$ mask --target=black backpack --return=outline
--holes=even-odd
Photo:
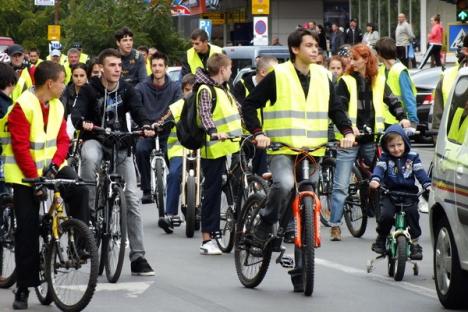
[[[177,137],[182,146],[193,151],[200,148],[206,143],[206,132],[204,128],[198,126],[197,121],[198,112],[197,111],[197,95],[200,85],[194,87],[192,94],[188,98],[184,99],[184,105],[180,116],[180,120],[176,123],[176,129]],[[213,112],[215,108],[217,100],[215,90],[213,86],[207,85],[210,89],[212,97],[212,107],[211,112]]]

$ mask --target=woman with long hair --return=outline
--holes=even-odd
[[[345,200],[348,194],[349,180],[353,165],[359,154],[370,166],[374,158],[375,152],[375,133],[382,132],[384,128],[384,103],[388,105],[391,113],[399,120],[403,127],[410,127],[409,122],[398,98],[393,95],[385,81],[385,76],[378,74],[377,58],[368,46],[362,43],[351,47],[351,61],[344,74],[338,81],[335,88],[335,105],[346,108],[352,124],[354,134],[359,136],[355,147],[348,149],[339,149],[337,153],[336,168],[333,185],[331,215],[330,221],[331,225],[331,241],[341,241],[341,232],[340,227]],[[369,135],[358,135],[363,132]],[[340,138],[338,133],[336,138]]]
[[[64,107],[64,117],[67,122],[67,132],[71,138],[73,136],[74,129],[72,123],[68,118],[75,104],[79,92],[82,86],[84,86],[88,81],[87,69],[88,69],[86,65],[82,63],[77,64],[72,66],[71,71],[72,78],[70,82],[65,89],[60,99]]]
[[[378,32],[375,28],[375,25],[372,23],[367,23],[366,32],[363,36],[362,43],[363,43],[374,49],[376,43],[380,38],[380,36]]]

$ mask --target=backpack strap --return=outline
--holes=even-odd
[[[212,104],[211,113],[213,113],[215,109],[217,101],[216,91],[213,85],[207,85],[209,88],[211,93],[212,99]]]

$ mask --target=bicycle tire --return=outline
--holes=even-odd
[[[313,292],[314,285],[315,263],[315,248],[314,241],[315,243],[314,220],[314,201],[312,197],[307,196],[302,199],[302,250],[303,276],[304,296],[311,296]]]
[[[261,177],[255,174],[251,174],[247,176],[247,184],[246,188],[242,188],[242,186],[239,186],[238,195],[236,198],[236,222],[241,214],[242,208],[248,197],[256,193],[261,193],[267,196],[269,189],[269,187],[266,181]]]
[[[397,243],[396,262],[394,278],[395,281],[401,281],[403,278],[405,272],[405,268],[407,259],[407,246],[408,246],[406,237],[403,235],[399,235],[397,238]]]
[[[50,305],[53,300],[52,294],[48,285],[45,272],[46,262],[47,248],[42,237],[43,236],[39,236],[40,242],[40,256],[39,279],[41,284],[35,287],[35,292],[38,299],[41,305]],[[49,244],[51,243],[46,243]]]
[[[361,191],[359,186],[355,194],[351,194],[351,190],[352,186],[350,186],[350,193],[347,198],[345,202],[344,209],[344,214],[345,222],[352,236],[359,238],[364,234],[367,226],[367,222],[368,218],[366,210],[366,205],[362,203],[366,201],[361,195]],[[357,185],[361,185],[363,180],[362,176],[357,167],[353,166],[351,177],[353,179],[354,187]]]
[[[153,173],[155,176],[155,191],[154,195],[156,207],[158,211],[159,218],[163,218],[165,216],[164,197],[164,169],[163,160],[159,158],[155,160],[155,167],[153,171]]]
[[[236,221],[234,209],[234,201],[231,190],[227,187],[224,187],[222,192],[221,199],[220,224],[220,228],[221,236],[216,238],[217,245],[223,253],[229,253],[232,251],[234,244],[234,238],[236,225]],[[225,197],[225,201],[226,205],[223,204],[223,193]]]
[[[236,231],[234,256],[237,275],[241,284],[247,288],[254,288],[262,282],[268,270],[272,254],[272,249],[270,248],[262,249],[252,246],[250,241],[253,234],[253,230],[256,223],[259,222],[260,214],[260,209],[265,205],[266,199],[265,195],[257,193],[248,198],[245,204],[238,222],[238,231]],[[257,264],[259,264],[257,269],[253,276],[247,276],[245,271],[243,270]],[[249,255],[260,260],[249,264],[248,261]],[[254,255],[255,249],[260,251]]]
[[[53,242],[48,249],[46,260],[46,268],[45,273],[48,285],[54,302],[57,307],[63,311],[74,312],[83,310],[90,302],[94,294],[97,282],[98,274],[98,262],[97,251],[94,238],[92,233],[86,224],[79,220],[75,219],[69,219],[60,224],[59,228],[60,238],[59,242]],[[61,286],[57,284],[61,281],[63,281],[67,278],[77,282],[76,286],[69,284]],[[74,278],[69,278],[75,271],[79,271],[79,275]],[[76,280],[85,275],[89,276],[83,282]],[[79,255],[81,249],[87,252],[87,256]],[[77,297],[72,303],[67,299],[72,296]],[[84,266],[89,269],[89,275],[84,273]],[[60,257],[66,262],[60,263]],[[82,292],[83,285],[87,288]],[[58,252],[62,252],[59,257]],[[70,272],[62,272],[68,270]]]
[[[107,233],[103,241],[103,249],[105,245],[105,261],[104,261],[107,280],[111,283],[116,283],[120,277],[125,256],[125,250],[127,235],[127,207],[125,195],[121,187],[120,186],[116,186],[109,202],[109,227],[110,233]],[[115,265],[111,259],[110,254],[116,246],[119,248]],[[118,204],[118,208],[114,206]],[[117,222],[114,221],[118,218]]]
[[[185,221],[186,223],[186,236],[191,239],[194,235],[195,227],[197,221],[196,218],[196,178],[192,175],[188,175],[185,187],[186,201],[185,199],[186,207]]]
[[[15,227],[15,218],[13,209],[9,209],[9,212],[6,220],[4,220],[2,227],[2,236],[0,239],[1,246],[0,251],[0,288],[8,288],[16,283],[16,271],[15,252],[14,254],[15,246],[15,238],[14,234],[16,230]],[[0,217],[4,218],[4,210],[2,209],[2,214]]]
[[[105,256],[103,252],[103,238],[105,226],[104,207],[99,207],[99,205],[106,205],[106,201],[107,193],[105,189],[103,189],[103,184],[100,184],[97,188],[96,193],[95,206],[96,216],[95,225],[94,223],[95,229],[95,237],[97,249],[98,250],[99,268],[98,274],[101,275],[103,274],[105,266]],[[103,197],[103,199],[100,198]]]
[[[327,227],[331,226],[330,222],[332,201],[332,196],[333,182],[336,165],[335,159],[331,158],[325,158],[322,162],[321,167],[321,171],[319,176],[318,193],[321,203],[320,220],[323,225]],[[323,176],[323,171],[328,169],[328,181],[324,181]]]

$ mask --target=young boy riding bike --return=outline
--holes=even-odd
[[[391,191],[407,192],[417,194],[418,188],[415,183],[415,176],[426,191],[430,188],[431,182],[422,164],[418,153],[411,150],[411,146],[408,137],[400,125],[396,124],[388,128],[382,138],[381,143],[383,152],[374,170],[372,178],[369,186],[374,189],[378,189],[382,183]],[[394,222],[394,216],[396,212],[396,207],[387,195],[381,194],[381,217],[378,221],[377,231],[378,235],[376,240],[372,245],[372,250],[380,254],[385,253],[386,247],[386,238],[390,232]],[[419,224],[418,201],[408,197],[408,202],[413,201],[411,206],[407,207],[405,211],[412,241],[410,258],[414,260],[422,260],[422,248],[418,243],[418,239],[421,234],[421,229]]]

